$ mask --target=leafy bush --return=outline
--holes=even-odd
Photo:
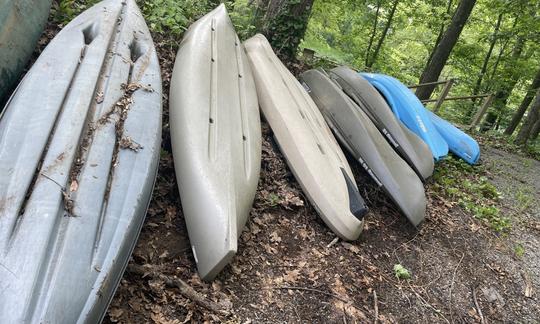
[[[146,1],[140,5],[148,25],[152,31],[160,33],[170,33],[176,36],[181,36],[183,33],[192,22],[208,11],[209,6],[207,1],[191,0],[153,0],[151,1]]]

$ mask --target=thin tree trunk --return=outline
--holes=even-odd
[[[399,0],[395,0],[394,2],[388,18],[385,25],[383,32],[378,42],[371,60],[368,62],[370,63],[366,65],[367,68],[371,68],[376,61],[381,48],[387,35],[389,29],[392,23]]]
[[[529,139],[531,140],[535,140],[538,138],[540,131],[540,118],[538,118],[533,127],[530,134]]]
[[[370,37],[365,57],[365,67],[369,66],[369,61],[371,50],[376,33],[381,4],[380,0],[377,1],[377,6],[376,13],[373,26],[372,28],[372,32]]]
[[[428,63],[421,76],[419,83],[424,83],[437,81],[454,47],[457,42],[462,31],[474,7],[476,0],[461,0],[449,26],[437,47],[434,50],[431,62]],[[419,87],[416,91],[416,95],[422,100],[429,99],[435,87],[436,86],[427,86],[423,87]]]
[[[527,109],[530,105],[533,99],[536,92],[540,86],[540,69],[539,69],[528,90],[518,109],[514,114],[510,123],[503,134],[508,135],[512,135],[516,129],[523,117]]]
[[[511,37],[507,37],[502,47],[500,48],[499,53],[496,60],[494,65],[493,66],[491,74],[488,80],[493,81],[494,79],[500,63],[503,56],[506,51],[506,49],[508,46]],[[518,20],[519,19],[515,18],[511,30],[515,30]],[[489,85],[487,90],[491,90],[491,86],[490,87]],[[493,84],[493,82],[490,82],[490,84]]]
[[[495,96],[493,104],[494,110],[489,112],[481,128],[482,132],[492,129],[505,108],[508,100],[519,79],[520,76],[514,73],[514,65],[520,58],[525,44],[525,40],[523,37],[519,37],[514,48],[510,62],[508,62],[499,77],[506,79],[508,79],[508,81],[502,84],[495,94]]]
[[[260,3],[265,9],[265,14],[262,25],[263,32],[274,47],[277,53],[282,56],[289,59],[294,59],[298,46],[303,38],[306,31],[314,0],[265,0]]]
[[[540,90],[537,91],[535,100],[531,108],[526,120],[523,124],[516,138],[516,143],[520,145],[525,145],[528,140],[534,125],[538,119],[540,111]]]
[[[427,61],[427,66],[431,61],[434,53],[435,53],[434,49],[438,46],[444,34],[446,24],[446,20],[443,20],[443,22],[441,24],[439,32],[432,50],[431,49],[430,55]],[[449,15],[451,11],[453,2],[453,0],[449,0],[448,2],[447,9],[446,13]]]

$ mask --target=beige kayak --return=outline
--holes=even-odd
[[[237,251],[237,240],[248,218],[256,191],[260,169],[261,147],[261,132],[257,98],[253,77],[242,46],[235,32],[224,5],[217,8],[192,25],[185,35],[177,55],[171,82],[170,97],[170,114],[171,136],[175,166],[184,215],[194,256],[201,278],[211,280],[228,264]]]
[[[318,109],[313,101],[300,84],[275,55],[265,36],[257,35],[245,42],[246,52],[252,67],[261,108],[274,133],[275,138],[292,172],[310,201],[326,224],[340,237],[346,240],[354,240],[358,238],[363,228],[363,218],[367,211],[365,204],[359,193],[349,166],[345,157]]]

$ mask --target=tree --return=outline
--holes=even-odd
[[[369,66],[369,65],[371,50],[377,30],[377,27],[379,16],[381,5],[381,0],[377,0],[377,6],[376,10],[375,17],[368,45],[366,52],[365,59],[365,67]]]
[[[540,89],[536,93],[536,97],[534,102],[530,110],[526,120],[523,124],[516,138],[515,143],[521,145],[525,145],[530,137],[532,131],[535,124],[539,119],[540,109]]]
[[[538,88],[540,88],[540,68],[536,74],[525,96],[518,109],[514,114],[510,123],[503,134],[507,135],[512,135],[516,129],[524,115],[527,109],[530,105]]]
[[[262,24],[262,30],[278,54],[290,59],[294,58],[299,44],[304,36],[307,26],[314,0],[262,0],[259,5],[265,12]]]
[[[388,17],[382,34],[378,42],[372,57],[371,60],[367,60],[366,66],[367,68],[371,68],[376,61],[381,48],[383,44],[391,25],[394,17],[399,0],[395,0],[392,7]],[[369,54],[368,52],[368,56],[369,58]]]
[[[419,83],[424,83],[436,81],[439,77],[454,47],[457,42],[462,31],[474,7],[476,0],[461,0],[461,1],[453,16],[450,24],[436,48],[434,50],[431,61],[427,64],[421,77]],[[436,86],[426,86],[417,88],[416,94],[421,100],[428,99],[431,95],[435,87]]]
[[[446,19],[444,19],[441,23],[441,25],[434,45],[433,48],[434,49],[438,46],[441,40],[445,30],[446,24]],[[453,1],[454,0],[449,0],[447,5],[446,14],[449,16],[451,12]],[[426,64],[427,65],[432,61],[433,55],[435,51],[433,50],[432,50]]]
[[[512,52],[511,59],[506,62],[504,69],[498,77],[502,80],[501,84],[495,94],[493,104],[494,109],[488,113],[484,122],[481,127],[481,131],[485,132],[486,131],[492,129],[500,115],[506,106],[508,99],[515,87],[520,77],[519,73],[515,73],[515,65],[521,57],[525,43],[525,38],[519,35]]]
[[[487,71],[489,62],[491,58],[494,48],[498,38],[498,35],[503,16],[503,14],[499,14],[497,22],[495,26],[493,34],[490,41],[490,45],[487,53],[484,59],[482,67],[475,85],[472,95],[477,95],[479,92],[485,75]],[[468,112],[469,118],[472,114],[476,101],[473,99],[473,104]]]

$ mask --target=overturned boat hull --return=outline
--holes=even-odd
[[[359,162],[378,185],[382,187],[402,212],[415,227],[424,220],[427,202],[422,182],[411,167],[397,154],[369,118],[341,89],[335,82],[330,79],[324,71],[318,70],[312,70],[302,73],[301,78],[306,88],[323,114],[328,124],[338,139]]]
[[[436,161],[448,155],[449,149],[448,144],[441,135],[429,117],[424,107],[412,91],[396,79],[382,74],[362,73],[361,75],[376,88],[385,98],[396,117],[408,127],[413,132],[421,138],[429,147]]]
[[[434,170],[434,162],[429,147],[416,135],[408,129],[395,117],[382,96],[378,93],[376,89],[372,86],[356,72],[346,66],[340,66],[328,72],[330,77],[335,80],[347,95],[362,109],[401,157],[413,168],[420,178],[424,181],[432,175]]]
[[[260,105],[264,115],[273,130],[274,136],[292,172],[310,201],[326,224],[340,237],[346,240],[354,240],[358,238],[363,228],[363,218],[367,212],[367,208],[357,189],[351,170],[344,155],[314,102],[300,84],[279,60],[264,36],[256,35],[245,42],[246,51],[253,70]]]
[[[160,150],[161,132],[161,82],[159,65],[150,34],[134,1],[107,0],[94,6],[73,20],[52,40],[20,84],[8,103],[0,120],[0,275],[0,321],[7,323],[92,323],[100,322],[120,280],[143,223],[156,175]]]
[[[23,71],[34,49],[46,23],[51,4],[51,0],[8,0],[0,4],[0,104],[6,98]]]
[[[248,218],[256,191],[260,171],[261,153],[261,129],[256,91],[251,70],[244,51],[225,8],[223,4],[192,25],[184,37],[177,55],[171,82],[170,97],[170,112],[171,136],[175,166],[184,215],[193,252],[201,278],[211,280],[226,266],[237,251],[237,240]]]

